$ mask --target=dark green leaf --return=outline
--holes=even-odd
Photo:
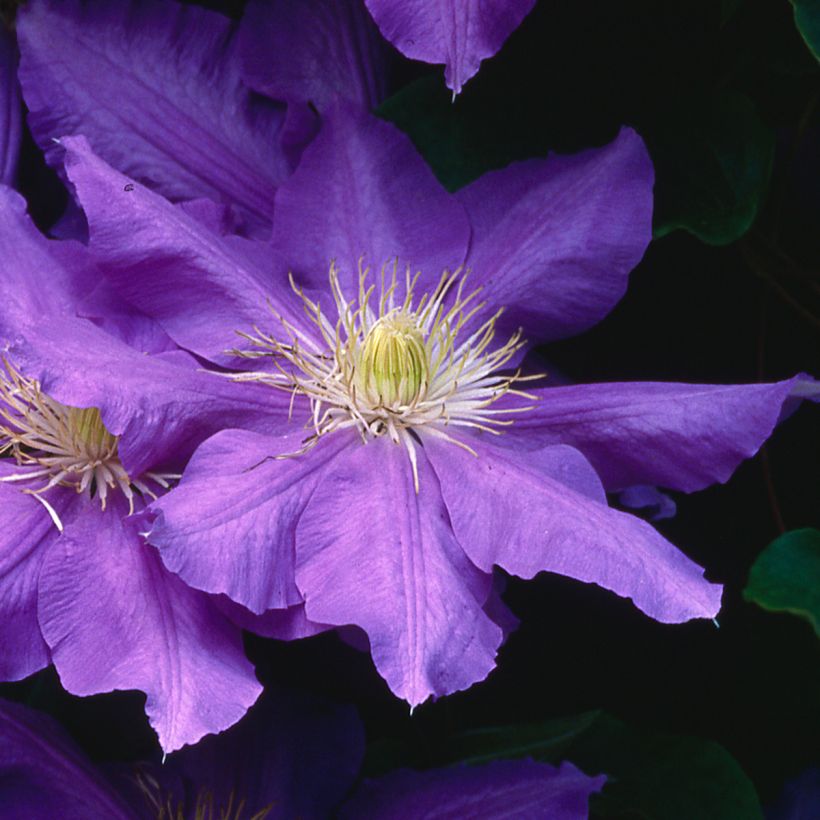
[[[820,61],[820,0],[793,0],[795,22],[804,40],[816,58]]]
[[[687,230],[709,244],[720,245],[731,243],[743,235],[754,221],[767,188],[771,170],[774,146],[773,134],[760,120],[751,101],[743,95],[727,92],[717,95],[705,103],[699,100],[679,101],[674,110],[668,110],[647,126],[645,133],[656,168],[657,179],[656,192],[655,236],[661,237],[677,229]]]
[[[745,598],[768,610],[789,612],[804,618],[811,623],[816,633],[820,636],[820,531],[813,529],[802,529],[785,533],[770,544],[758,557],[751,569],[748,584],[743,593]]]

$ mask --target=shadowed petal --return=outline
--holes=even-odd
[[[412,804],[414,817],[423,817],[427,820],[454,820],[464,818],[491,820],[495,818],[527,818],[531,820],[587,820],[589,796],[603,788],[604,776],[589,777],[567,762],[557,768],[547,764],[526,760],[501,760],[478,766],[461,765],[425,771],[398,770],[378,779],[364,782],[341,811],[342,819],[399,820],[407,816],[407,806]]]
[[[385,97],[387,50],[386,45],[360,0],[280,0],[273,4],[266,0],[251,0],[245,8],[239,31],[239,43],[243,78],[249,87],[272,98],[292,102],[311,102],[321,112],[337,96],[368,109],[377,106]]]
[[[17,163],[21,137],[22,109],[17,74],[17,49],[12,35],[0,24],[0,184],[13,185],[16,179]]]
[[[465,688],[485,678],[493,668],[495,655],[503,637],[502,631],[482,610],[491,590],[491,577],[472,566],[454,537],[433,471],[419,452],[420,493],[415,495],[411,465],[404,449],[381,437],[357,447],[334,462],[313,494],[297,528],[297,583],[306,601],[305,611],[311,620],[338,625],[352,624],[361,627],[368,635],[374,663],[394,693],[416,706],[432,695],[440,696]]]
[[[372,116],[336,106],[329,114],[318,137],[306,150],[296,173],[277,193],[273,243],[295,273],[308,285],[326,290],[329,260],[337,258],[347,286],[356,281],[357,260],[363,255],[378,275],[381,265],[397,257],[401,266],[409,264],[423,272],[423,282],[437,282],[444,267],[452,270],[464,262],[471,231],[463,207],[441,187],[408,138],[395,127]]]
[[[245,800],[245,812],[236,815],[236,819],[264,816],[264,820],[318,820],[336,815],[334,810],[356,779],[364,753],[364,732],[355,710],[300,693],[269,688],[240,724],[219,736],[206,738],[200,743],[173,756],[165,766],[182,773],[189,782],[212,790],[215,806],[223,808],[240,800]],[[260,814],[268,806],[268,814]]]
[[[82,3],[71,0],[40,0],[21,7],[18,26],[22,56],[20,74],[32,132],[52,164],[59,164],[63,153],[53,140],[72,134],[85,134],[97,152],[114,166],[172,199],[210,198],[239,204],[253,224],[270,223],[275,188],[292,170],[278,145],[284,118],[283,111],[266,100],[254,99],[242,84],[233,24],[216,13],[166,0],[92,0]]]
[[[15,703],[0,700],[0,804],[5,820],[94,820],[99,817],[108,820],[137,820],[144,815],[134,811],[76,746],[58,723],[44,714]]]
[[[530,341],[541,342],[576,334],[600,321],[624,295],[630,271],[638,264],[651,238],[653,168],[641,137],[625,128],[611,144],[570,156],[557,156],[512,164],[505,169],[488,173],[456,194],[468,212],[475,236],[468,261],[490,304],[508,308],[500,324],[513,330],[520,326]]]
[[[191,206],[175,206],[111,168],[93,153],[83,138],[64,139],[66,168],[89,222],[91,251],[111,285],[130,304],[157,320],[178,344],[214,361],[230,361],[224,350],[243,346],[238,330],[250,331],[256,323],[265,328],[278,325],[267,305],[269,299],[279,312],[302,322],[301,303],[290,290],[285,267],[279,267],[267,244],[218,234],[191,213]]]
[[[743,459],[753,456],[773,431],[783,406],[799,378],[772,384],[728,385],[696,385],[668,383],[621,383],[568,386],[531,390],[540,399],[533,410],[520,415],[505,442],[528,450],[545,444],[566,443],[581,450],[597,471],[609,492],[637,484],[655,484],[689,493],[717,482],[725,482]]]
[[[261,385],[233,383],[213,374],[202,372],[195,360],[180,350],[163,356],[147,356],[116,340],[91,323],[80,319],[53,319],[30,328],[9,347],[9,359],[23,374],[40,382],[42,390],[65,405],[77,407],[97,407],[108,430],[119,437],[119,454],[125,468],[133,477],[167,462],[183,460],[206,438],[231,423],[272,430],[286,423],[289,409],[289,395]]]
[[[98,274],[85,248],[73,241],[58,242],[46,239],[29,219],[24,198],[4,185],[0,185],[0,255],[3,281],[2,288],[3,308],[0,314],[0,332],[7,336],[13,333],[14,329],[36,317],[54,313],[74,313],[78,300],[91,290]]]
[[[593,470],[577,451],[560,445],[529,453],[497,448],[475,437],[469,440],[478,457],[448,443],[425,437],[425,448],[440,479],[443,494],[458,540],[475,564],[488,572],[494,564],[519,577],[530,578],[544,570],[593,583],[633,600],[637,607],[660,622],[675,623],[699,617],[713,617],[720,607],[721,587],[705,581],[702,570],[642,520],[609,508]],[[597,494],[591,485],[598,483]]]
[[[364,0],[384,36],[406,56],[429,63],[445,63],[445,83],[456,94],[461,92],[463,84],[476,74],[483,59],[493,56],[534,6],[536,0],[495,0],[491,2],[475,0]]]
[[[261,636],[283,640],[295,640],[314,636],[334,628],[323,624],[317,624],[309,620],[305,614],[303,603],[293,605],[283,609],[271,609],[260,614],[256,614],[236,603],[225,595],[215,596],[216,602],[222,612],[236,624],[242,628]]]
[[[43,505],[30,495],[21,491],[21,485],[16,483],[0,483],[0,681],[20,680],[50,664],[48,648],[42,637],[37,618],[38,579],[42,563],[50,544],[58,538],[59,532]],[[66,516],[66,509],[77,496],[73,491],[56,488],[48,494],[48,500],[61,516]],[[14,460],[2,459],[0,463],[0,477],[18,474],[27,470],[18,466]]]
[[[39,613],[41,626],[63,685],[73,694],[87,695],[119,689],[138,689],[147,693],[146,711],[165,752],[199,740],[205,734],[221,731],[239,720],[262,691],[242,650],[241,632],[218,612],[209,599],[164,570],[155,552],[138,534],[139,522],[126,518],[126,505],[117,498],[104,513],[93,502],[67,526],[62,537],[50,550],[41,571]]]
[[[159,499],[152,508],[159,513],[148,539],[159,548],[165,565],[195,588],[223,594],[257,614],[302,603],[302,598],[294,583],[295,524],[322,473],[339,452],[350,445],[351,437],[335,435],[301,456],[278,460],[275,456],[295,453],[301,446],[305,433],[299,426],[296,433],[279,438],[236,430],[224,430],[205,442],[194,455],[179,486]]]

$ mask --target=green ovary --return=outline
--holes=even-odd
[[[409,406],[421,398],[427,387],[429,375],[428,356],[423,337],[412,316],[402,313],[394,313],[383,317],[376,322],[366,335],[360,357],[358,379],[361,388],[370,396],[386,407]]]

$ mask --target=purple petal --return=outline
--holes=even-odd
[[[475,233],[468,262],[491,305],[507,307],[502,326],[513,329],[521,326],[530,342],[541,342],[579,333],[601,320],[624,295],[630,271],[638,264],[651,238],[653,168],[641,137],[625,128],[611,145],[570,156],[559,156],[517,163],[499,171],[487,173],[457,194],[469,215]]]
[[[336,96],[369,109],[374,108],[384,99],[386,87],[386,46],[360,0],[317,0],[307,3],[300,0],[281,0],[273,4],[266,0],[251,0],[245,9],[238,34],[243,77],[249,87],[272,98],[292,102],[311,102],[322,112]]]
[[[92,820],[99,817],[108,820],[137,820],[141,815],[133,811],[95,767],[87,759],[55,721],[45,715],[18,704],[0,700],[0,803],[4,820]]]
[[[202,372],[195,360],[179,351],[172,357],[147,356],[125,345],[85,320],[53,319],[29,329],[9,347],[9,359],[24,374],[39,381],[44,392],[66,405],[77,407],[98,407],[109,432],[120,436],[119,454],[125,468],[134,477],[148,469],[184,459],[206,438],[231,423],[269,429],[285,424],[288,416],[289,398],[287,394],[260,385],[232,383],[215,375]]]
[[[207,788],[213,793],[216,807],[227,807],[233,794],[233,806],[240,800],[245,800],[245,818],[270,806],[265,820],[291,820],[295,818],[324,818],[334,816],[334,809],[349,790],[357,776],[364,752],[364,732],[354,709],[333,704],[302,694],[273,689],[268,691],[237,726],[218,736],[205,739],[194,747],[174,755],[165,766],[181,772],[195,788]]]
[[[71,241],[59,242],[48,240],[41,234],[28,217],[25,200],[21,196],[4,185],[0,185],[0,257],[3,261],[2,289],[3,309],[0,319],[0,332],[8,337],[16,328],[36,317],[56,313],[74,313],[78,300],[93,287],[96,272],[86,250],[79,244]]]
[[[63,154],[54,140],[70,134],[85,134],[99,154],[117,168],[173,199],[207,198],[238,204],[256,225],[270,223],[275,189],[292,169],[278,145],[284,112],[267,101],[253,98],[241,82],[234,27],[226,18],[212,12],[163,0],[93,0],[81,4],[72,0],[41,0],[20,9],[18,33],[22,55],[20,74],[32,132],[52,164],[58,165]]]
[[[241,628],[262,636],[282,640],[295,640],[310,637],[332,629],[333,627],[312,622],[306,616],[303,603],[291,606],[285,609],[271,609],[261,614],[256,614],[221,594],[215,600],[221,611],[232,621]]]
[[[696,385],[669,383],[621,383],[568,386],[532,390],[540,399],[534,410],[520,414],[510,432],[510,443],[526,449],[563,442],[581,450],[594,466],[608,490],[618,490],[634,484],[654,484],[691,493],[716,482],[725,482],[743,459],[753,456],[773,431],[783,405],[798,379],[771,384],[731,385]]]
[[[494,667],[494,658],[504,634],[482,609],[491,591],[491,578],[471,565],[454,536],[433,470],[419,452],[420,493],[415,494],[411,467],[405,450],[383,438],[357,445],[335,461],[317,487],[297,527],[297,583],[305,599],[308,618],[327,624],[360,626],[368,635],[375,665],[394,693],[416,707],[431,695],[439,696],[463,689],[485,678]]]
[[[0,487],[0,597],[0,680],[5,681],[22,679],[50,664],[48,648],[42,637],[37,619],[37,594],[39,573],[45,555],[51,543],[57,539],[59,533],[43,505],[30,495],[22,492],[18,485],[2,483]],[[48,496],[49,501],[61,515],[72,500],[61,487],[54,489]],[[0,477],[23,472],[13,460],[3,459],[0,463]],[[70,490],[68,495],[77,497]]]
[[[236,430],[223,430],[203,444],[192,458],[178,487],[158,500],[152,508],[160,513],[149,535],[150,542],[159,548],[164,564],[193,587],[213,593],[222,593],[257,614],[302,603],[302,598],[294,582],[295,523],[330,460],[350,444],[347,436],[334,436],[303,455],[279,460],[274,457],[299,451],[304,434],[300,427],[295,434],[279,438]]]
[[[279,312],[303,322],[301,303],[289,288],[286,268],[279,267],[267,244],[214,233],[189,207],[175,206],[111,168],[92,152],[86,141],[78,137],[65,139],[67,172],[90,223],[90,248],[110,283],[126,301],[157,321],[178,344],[212,360],[228,361],[223,351],[243,345],[237,331],[250,331],[256,323],[264,328],[276,322],[266,302],[273,301]]]
[[[355,280],[358,259],[363,256],[377,275],[382,265],[398,258],[400,266],[407,264],[422,271],[426,281],[437,282],[443,269],[459,267],[464,261],[471,231],[463,207],[441,187],[408,138],[392,125],[365,114],[338,107],[330,112],[318,137],[305,152],[297,172],[277,192],[273,244],[282,253],[290,268],[309,284],[326,291],[329,262],[336,258],[349,283]]]
[[[601,486],[593,493],[594,471],[577,451],[560,445],[529,453],[494,447],[474,436],[469,443],[478,454],[478,459],[457,446],[425,437],[425,448],[441,481],[442,492],[459,542],[475,564],[488,572],[495,564],[515,575],[528,579],[545,570],[595,584],[632,599],[637,607],[660,622],[675,623],[698,617],[713,617],[720,607],[721,587],[704,581],[702,570],[642,520],[607,507]]]
[[[412,816],[435,820],[466,818],[526,818],[533,820],[587,820],[590,794],[600,791],[605,781],[603,776],[589,777],[568,763],[561,764],[560,768],[526,759],[522,760],[501,760],[478,766],[463,765],[425,771],[397,770],[381,778],[363,783],[343,809],[340,816],[346,820],[365,818],[372,820],[401,820],[408,816],[407,807],[412,805]]]
[[[138,521],[125,518],[125,505],[119,499],[103,512],[93,502],[65,528],[63,536],[51,549],[41,569],[39,619],[63,686],[75,695],[87,695],[119,689],[138,689],[147,693],[146,711],[165,752],[199,740],[205,734],[221,731],[239,720],[262,691],[242,650],[241,632],[220,615],[206,596],[191,589],[163,569],[155,551],[141,540]]]
[[[0,184],[13,185],[16,179],[17,163],[21,139],[22,110],[19,86],[17,78],[17,49],[12,35],[0,24]]]
[[[445,63],[445,83],[456,94],[461,92],[463,84],[476,74],[482,60],[493,56],[534,6],[536,0],[495,0],[489,3],[477,0],[364,0],[383,35],[407,57],[430,63]]]

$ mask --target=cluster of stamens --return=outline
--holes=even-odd
[[[252,334],[239,332],[253,347],[230,352],[246,358],[270,357],[277,369],[233,374],[234,381],[261,381],[310,399],[313,433],[295,455],[303,453],[325,435],[346,428],[357,428],[364,441],[383,434],[406,448],[419,490],[414,439],[419,429],[474,452],[469,445],[452,434],[455,428],[469,427],[495,434],[513,421],[498,417],[531,409],[526,407],[496,409],[490,406],[507,393],[534,398],[512,386],[527,379],[519,371],[506,375],[499,372],[525,344],[518,330],[501,347],[491,347],[501,309],[465,336],[465,327],[486,305],[478,300],[480,288],[466,293],[467,275],[462,269],[444,272],[433,292],[416,295],[420,273],[412,275],[409,268],[399,277],[395,262],[389,275],[383,266],[378,297],[368,269],[360,261],[357,298],[348,300],[342,290],[334,263],[328,275],[338,318],[334,322],[290,279],[313,329],[308,334],[270,308],[285,331],[285,341],[255,326]]]
[[[167,489],[175,475],[150,472],[138,479],[132,479],[121,464],[118,453],[118,438],[107,430],[97,408],[79,408],[66,406],[42,392],[37,381],[23,376],[4,359],[0,374],[0,455],[11,453],[19,466],[26,468],[20,472],[0,477],[0,482],[27,482],[39,480],[45,483],[36,488],[26,487],[23,491],[32,495],[45,506],[56,526],[62,531],[62,524],[55,509],[43,495],[57,485],[75,488],[77,493],[96,496],[104,511],[110,489],[119,489],[129,502],[129,514],[134,512],[135,491],[153,498],[157,497],[147,480]]]

